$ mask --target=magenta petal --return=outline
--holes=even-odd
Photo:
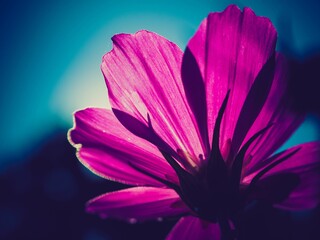
[[[128,114],[147,126],[148,124],[148,114],[155,132],[174,150],[180,149],[192,156],[194,161],[198,161],[198,156],[204,152],[203,144],[198,129],[196,121],[187,102],[180,75],[182,56],[181,50],[173,43],[156,34],[145,31],[140,31],[135,34],[120,34],[113,37],[114,46],[112,51],[106,54],[103,58],[103,62],[101,67],[105,78],[109,93],[110,102],[113,108]]]
[[[260,171],[270,164],[277,161],[288,153],[292,153],[299,148],[297,152],[284,161],[277,165],[266,173],[261,179],[262,181],[266,182],[275,177],[281,179],[281,176],[288,176],[282,180],[289,180],[291,177],[291,182],[297,181],[296,186],[284,200],[276,205],[277,207],[289,210],[302,210],[316,207],[320,202],[320,142],[312,142],[299,145],[293,148],[287,150],[256,165],[254,172],[244,178],[243,182],[247,184],[250,183],[254,176]]]
[[[293,113],[288,105],[288,78],[287,63],[283,55],[277,54],[276,61],[276,66],[274,78],[269,95],[257,118],[251,127],[244,142],[245,142],[257,132],[270,124],[273,124],[271,128],[259,138],[257,140],[249,149],[245,158],[246,162],[246,171],[250,171],[250,168],[254,168],[256,164],[267,158],[281,146],[291,135],[301,123],[305,117],[297,113]]]
[[[70,141],[78,148],[78,158],[84,165],[97,174],[103,177],[128,184],[141,185],[164,186],[157,180],[149,176],[150,174],[159,178],[166,180],[167,178],[176,183],[178,182],[177,176],[168,163],[166,162],[157,148],[147,141],[136,136],[122,126],[110,110],[95,108],[89,108],[75,113],[75,127],[69,132]],[[142,173],[147,172],[148,176]],[[142,172],[138,170],[142,168]]]
[[[156,133],[155,132],[153,128],[152,123],[148,123],[148,125],[146,125],[130,115],[125,112],[121,111],[117,109],[112,109],[114,114],[122,125],[135,135],[140,137],[155,145],[159,149],[179,159],[179,156],[175,150],[173,149]]]
[[[195,35],[188,44],[188,48],[198,64],[205,85],[208,116],[208,123],[209,139],[211,140],[215,119],[228,90],[231,90],[228,104],[221,127],[220,147],[232,139],[235,128],[237,122],[243,105],[253,83],[262,68],[269,58],[273,55],[276,41],[276,32],[272,24],[269,19],[256,16],[251,9],[245,8],[242,13],[237,6],[231,5],[226,10],[221,13],[213,13],[209,15],[207,19],[203,21]]]
[[[238,150],[246,135],[258,116],[267,100],[274,78],[275,65],[276,63],[275,55],[272,55],[267,62],[262,68],[256,78],[252,85],[244,102],[237,122],[235,128],[232,141],[232,150]],[[257,130],[254,134],[266,126],[266,125]]]
[[[155,219],[154,220],[164,217],[175,216],[187,213],[189,210],[183,203],[175,191],[171,189],[148,187],[135,187],[127,189],[109,193],[100,196],[88,202],[87,207],[87,212],[98,214],[104,218],[115,218],[132,222]]]
[[[182,217],[179,221],[174,227],[167,237],[166,240],[201,240],[220,240],[220,229],[218,224],[212,223],[207,222],[195,217],[191,216],[186,216],[188,217]]]
[[[197,62],[195,58],[188,48],[187,48],[184,53],[183,57],[181,75],[182,75],[182,79],[188,102],[195,116],[197,123],[199,127],[200,133],[206,148],[206,150],[210,150],[208,135],[207,122],[207,109],[206,102],[207,104],[206,96],[205,91],[206,93],[204,82]],[[204,152],[206,156],[209,152]]]

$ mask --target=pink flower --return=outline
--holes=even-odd
[[[93,108],[88,108],[75,113],[75,126],[69,133],[70,142],[76,147],[79,160],[92,171],[102,177],[135,186],[131,188],[105,194],[90,201],[87,206],[87,211],[101,216],[132,221],[139,221],[176,216],[182,217],[169,235],[167,239],[218,239],[222,236],[232,238],[232,229],[237,227],[235,219],[247,203],[254,199],[268,201],[276,207],[293,211],[315,207],[319,203],[320,195],[319,157],[320,151],[319,142],[305,143],[277,154],[272,155],[289,137],[302,121],[303,117],[292,114],[288,106],[286,61],[275,49],[277,33],[269,19],[257,16],[247,7],[242,12],[234,4],[221,13],[211,13],[201,24],[197,32],[190,40],[184,53],[173,43],[154,33],[143,31],[132,34],[120,34],[113,37],[114,49],[103,57],[102,69],[108,89],[112,110]]]

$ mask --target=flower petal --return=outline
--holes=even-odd
[[[179,221],[174,227],[167,237],[166,240],[174,240],[178,239],[191,240],[220,240],[220,229],[218,224],[212,223],[207,222],[196,217],[190,216],[186,216],[188,217],[182,217]]]
[[[261,161],[267,158],[275,151],[286,141],[302,122],[305,116],[297,113],[293,113],[288,103],[289,96],[288,95],[288,78],[287,63],[283,55],[277,54],[276,61],[276,67],[273,81],[269,95],[257,118],[251,127],[244,141],[245,142],[257,132],[270,124],[273,124],[271,128],[258,139],[255,142],[249,149],[245,158],[246,162],[246,169],[248,170]]]
[[[286,181],[289,188],[288,184],[293,184],[293,188],[282,201],[276,204],[277,207],[289,210],[302,210],[316,207],[320,202],[320,142],[311,142],[296,146],[272,157],[256,165],[255,171],[243,179],[243,183],[249,184],[256,174],[269,165],[277,161],[288,154],[296,152],[287,159],[272,168],[261,177],[262,185],[267,188],[271,186],[277,187],[273,178],[280,180],[278,188],[284,185]],[[294,184],[295,180],[297,184]],[[286,189],[282,190],[286,192]],[[260,190],[264,191],[265,189]]]
[[[177,177],[174,171],[162,156],[158,149],[149,142],[134,135],[121,125],[114,115],[111,110],[95,108],[89,108],[75,113],[75,127],[70,131],[69,136],[70,141],[74,146],[78,148],[78,158],[85,166],[95,173],[106,178],[127,184],[142,185],[163,186],[163,184],[154,178],[150,177],[150,175],[166,180],[167,178],[176,183],[178,183]],[[137,170],[142,168],[142,171]]]
[[[276,32],[272,24],[269,19],[256,16],[251,9],[245,7],[242,13],[237,6],[231,5],[226,10],[221,13],[212,13],[203,21],[195,35],[190,41],[188,45],[188,49],[195,59],[204,81],[208,114],[207,124],[209,139],[211,139],[216,118],[219,110],[228,90],[231,90],[228,104],[221,127],[221,131],[220,146],[222,146],[233,138],[234,132],[242,107],[255,79],[262,68],[269,58],[273,55],[276,42]],[[193,87],[191,84],[185,87]]]
[[[87,207],[87,212],[98,214],[104,218],[115,218],[132,222],[156,219],[184,214],[190,210],[185,206],[175,191],[171,189],[148,187],[135,187],[127,189],[109,193],[100,196],[88,202]]]
[[[146,125],[150,124],[148,117],[149,116],[153,128],[158,135],[175,150],[179,149],[190,154],[194,161],[198,161],[198,155],[204,153],[202,141],[198,129],[197,124],[187,102],[180,75],[182,52],[177,46],[160,36],[150,32],[144,31],[140,31],[135,34],[120,34],[113,37],[113,41],[114,45],[113,50],[105,55],[101,66],[106,82],[108,88],[110,101],[112,108],[126,113]],[[129,129],[133,126],[125,126]]]

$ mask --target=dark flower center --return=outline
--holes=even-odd
[[[240,180],[244,153],[239,152],[234,163],[231,168],[227,165],[222,156],[219,146],[219,141],[220,127],[224,111],[225,111],[229,95],[229,90],[219,111],[214,129],[211,152],[204,166],[195,174],[190,173],[184,169],[169,155],[162,151],[161,151],[164,157],[177,173],[180,182],[180,186],[174,188],[181,198],[197,216],[211,222],[215,222],[228,219],[235,214],[242,204],[242,195],[240,191]],[[258,136],[268,128],[266,128],[257,135]],[[246,151],[247,147],[242,151]]]
[[[250,184],[246,187],[241,185],[241,176],[245,154],[249,147],[256,139],[267,131],[273,125],[270,124],[252,136],[241,148],[229,164],[224,160],[219,147],[219,141],[220,129],[222,118],[226,108],[230,91],[228,91],[219,111],[214,128],[211,151],[203,166],[195,173],[191,173],[185,169],[170,155],[160,150],[163,156],[176,172],[179,179],[180,185],[178,186],[172,184],[168,186],[174,189],[185,203],[192,211],[196,215],[200,218],[210,222],[218,222],[220,226],[224,239],[234,239],[231,229],[229,224],[229,220],[234,218],[240,210],[244,208],[252,191],[258,181],[265,173],[297,152],[299,149],[285,155],[278,160],[272,163],[259,172],[252,180]],[[285,176],[290,178],[292,181],[292,176]]]
[[[241,185],[241,177],[244,159],[247,151],[251,145],[256,139],[267,131],[273,124],[270,124],[253,135],[240,149],[230,161],[223,158],[219,145],[220,129],[222,120],[227,104],[230,92],[229,89],[221,106],[217,116],[213,132],[213,136],[210,154],[200,167],[195,171],[181,164],[185,159],[176,152],[172,151],[169,153],[161,149],[171,149],[168,145],[158,137],[152,126],[150,118],[148,114],[148,128],[156,139],[160,141],[164,148],[157,147],[166,160],[175,171],[179,179],[179,185],[154,175],[134,165],[129,163],[132,167],[171,188],[175,190],[180,197],[196,216],[202,219],[210,222],[219,223],[223,239],[235,239],[230,226],[230,220],[233,221],[239,211],[241,211],[252,198],[252,195],[256,194],[256,186],[261,177],[271,169],[297,152],[300,148],[282,155],[277,160],[272,162],[254,176],[249,185],[245,186]],[[294,174],[283,174],[280,178],[286,182],[292,182],[279,192],[284,194],[277,195],[274,199],[278,201],[285,198],[298,183],[300,179]],[[202,155],[198,158],[204,160]]]

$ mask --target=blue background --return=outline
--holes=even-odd
[[[42,207],[40,203],[35,204],[41,195],[43,202],[49,201],[44,209],[54,205],[57,209],[64,208],[73,201],[79,201],[77,211],[83,211],[83,206],[86,200],[105,191],[122,187],[117,185],[107,184],[102,182],[82,168],[74,158],[74,152],[65,140],[67,129],[72,126],[72,112],[88,106],[108,107],[107,93],[100,69],[101,56],[111,49],[111,37],[117,33],[133,33],[141,29],[145,29],[156,32],[175,42],[183,49],[201,22],[210,11],[222,11],[229,3],[235,3],[241,7],[249,6],[259,15],[267,16],[273,21],[279,33],[278,48],[297,61],[303,63],[317,54],[320,47],[320,4],[316,1],[278,1],[274,0],[230,1],[179,0],[175,1],[131,1],[127,0],[117,1],[102,0],[80,1],[73,0],[39,1],[8,0],[0,2],[0,74],[0,177],[1,188],[6,197],[1,197],[3,202],[0,208],[0,238],[18,237],[17,230],[28,236],[44,237],[47,232],[54,231],[48,226],[55,224],[41,225],[44,230],[37,235],[30,233],[32,226],[23,227],[28,219],[36,225],[44,218],[40,213],[30,220],[31,212]],[[309,111],[307,120],[283,148],[304,142],[319,139],[318,117],[320,112],[318,108],[305,106]],[[90,224],[84,221],[73,226],[83,226],[78,235],[73,235],[78,230],[69,230],[71,238],[96,239],[111,238],[103,223],[93,217],[87,217]],[[64,209],[59,216],[49,214],[48,218],[56,219],[76,216]],[[314,76],[318,69],[310,67],[308,75]],[[164,233],[171,227],[166,225],[162,229]],[[320,96],[314,96],[314,101],[318,101]],[[319,79],[317,74],[315,81]]]

